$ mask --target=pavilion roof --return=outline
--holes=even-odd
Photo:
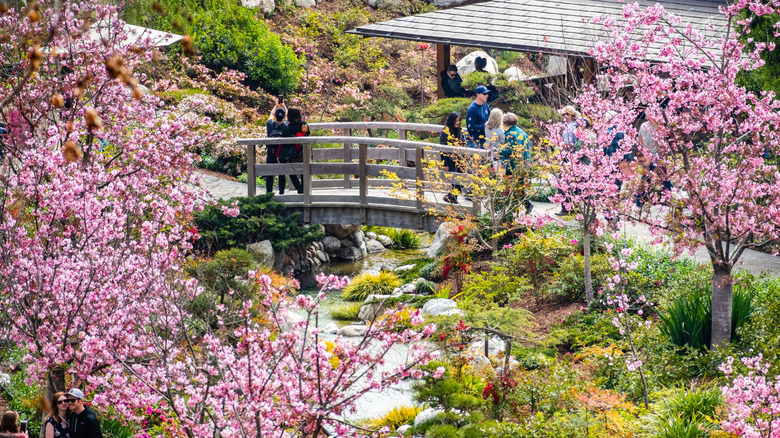
[[[493,0],[486,2],[478,3],[380,22],[357,27],[348,32],[367,37],[382,37],[442,44],[526,52],[538,52],[557,55],[585,56],[590,45],[598,39],[603,39],[607,36],[603,26],[589,23],[594,15],[611,16],[621,22],[624,3],[618,0]],[[725,1],[691,0],[680,1],[658,0],[666,10],[680,16],[684,22],[690,22],[709,37],[719,37],[726,29],[726,19],[719,11],[719,6],[725,5]],[[657,3],[641,0],[639,4],[645,7]]]

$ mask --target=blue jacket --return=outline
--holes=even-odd
[[[485,125],[489,117],[491,110],[487,103],[481,105],[477,105],[476,102],[472,102],[467,111],[467,117],[466,121],[468,134],[473,142],[477,143],[481,146],[484,142],[485,130]]]

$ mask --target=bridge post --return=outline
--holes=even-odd
[[[361,221],[363,224],[367,223],[367,198],[368,184],[367,171],[368,149],[368,144],[359,144],[359,176],[360,180],[359,193],[360,213]]]
[[[344,153],[344,157],[343,159],[345,163],[352,163],[351,150],[351,144],[347,143],[343,143]],[[352,188],[351,181],[351,175],[345,172],[344,177],[344,188]],[[342,129],[342,135],[347,136],[352,136],[352,129]]]
[[[254,144],[250,145],[247,145],[247,192],[248,190],[247,197],[254,197],[256,194],[256,187],[255,164],[256,160],[255,155],[256,149]]]
[[[399,166],[406,167],[408,164],[406,156],[406,150],[407,152],[406,146],[399,146]],[[407,130],[403,129],[398,129],[398,138],[401,140],[407,140]]]
[[[419,147],[415,149],[415,162],[416,184],[416,196],[417,210],[421,215],[423,211],[424,189],[424,171],[422,163],[424,153],[423,149]]]
[[[304,187],[304,206],[310,206],[311,202],[312,177],[311,170],[312,145],[308,143],[305,144],[303,144],[304,151],[303,156],[303,175],[302,175]]]

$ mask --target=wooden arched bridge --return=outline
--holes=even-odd
[[[285,203],[290,210],[302,212],[303,223],[362,224],[433,231],[438,228],[439,220],[433,211],[446,208],[441,181],[465,180],[469,175],[456,172],[431,171],[424,169],[423,160],[440,159],[440,153],[451,153],[488,155],[486,150],[447,146],[432,142],[406,140],[408,131],[439,133],[445,128],[440,125],[405,123],[373,122],[349,122],[345,123],[309,123],[311,130],[328,130],[337,135],[288,138],[255,138],[239,139],[237,144],[246,146],[248,163],[256,163],[256,147],[271,144],[301,143],[304,148],[304,162],[283,164],[257,164],[248,166],[248,196],[256,196],[256,177],[284,175],[303,175],[304,194],[299,194],[288,183],[288,192],[274,198]],[[397,138],[352,136],[353,130],[389,130],[397,132]],[[458,208],[478,213],[480,205],[465,201]],[[402,194],[392,188],[400,182],[412,188],[413,193]],[[396,175],[398,180],[387,178],[388,173]],[[314,144],[326,145],[313,149]]]

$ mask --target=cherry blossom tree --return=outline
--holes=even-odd
[[[633,147],[640,159],[623,172],[625,196],[620,209],[626,216],[651,225],[654,231],[671,239],[678,253],[703,246],[707,249],[714,271],[712,282],[713,321],[712,345],[729,342],[731,334],[732,272],[746,249],[759,248],[780,237],[780,172],[767,158],[777,156],[780,121],[777,102],[772,93],[754,94],[734,84],[739,70],[751,70],[761,65],[760,53],[769,46],[756,41],[755,50],[745,54],[739,39],[749,31],[748,21],[739,19],[739,11],[749,7],[754,17],[776,12],[778,4],[742,1],[720,8],[725,17],[719,36],[713,36],[712,29],[698,29],[657,5],[644,9],[635,4],[627,4],[619,20],[609,17],[596,17],[595,22],[603,25],[608,37],[594,45],[590,52],[604,68],[597,87],[585,87],[576,100],[584,113],[600,116],[610,109],[618,113],[611,122],[627,134],[624,147]],[[634,138],[631,124],[640,113],[655,126],[654,148],[639,146]],[[650,194],[643,201],[660,207],[661,213],[642,217],[634,204],[638,193]],[[664,182],[673,186],[671,190],[663,190]],[[627,85],[633,86],[630,93],[624,92]]]
[[[56,372],[49,390],[62,389],[64,370],[83,379],[108,365],[90,353],[124,341],[127,328],[148,319],[171,282],[176,282],[177,264],[195,234],[188,224],[191,212],[196,209],[199,196],[192,185],[195,181],[190,171],[193,158],[183,150],[201,140],[190,129],[200,119],[181,116],[161,109],[159,99],[142,93],[135,71],[140,64],[153,62],[149,41],[137,41],[138,47],[126,44],[127,36],[114,8],[94,2],[54,2],[34,2],[19,10],[3,8],[0,18],[0,61],[8,75],[0,94],[0,116],[8,131],[2,140],[3,161],[0,167],[0,299],[3,308],[0,337],[26,347],[31,377]]]
[[[543,158],[543,164],[551,172],[551,184],[560,192],[551,198],[555,202],[562,203],[568,210],[575,211],[583,237],[583,259],[586,302],[591,303],[594,298],[591,265],[591,237],[604,233],[609,224],[605,216],[617,222],[618,205],[620,200],[620,187],[617,182],[623,179],[621,166],[624,154],[630,153],[630,142],[619,142],[619,150],[607,155],[604,151],[610,146],[613,136],[609,130],[609,122],[603,122],[604,117],[594,117],[596,132],[583,123],[578,126],[577,135],[581,140],[574,143],[562,141],[563,126],[559,123],[550,125],[550,140],[556,150],[550,155]]]

